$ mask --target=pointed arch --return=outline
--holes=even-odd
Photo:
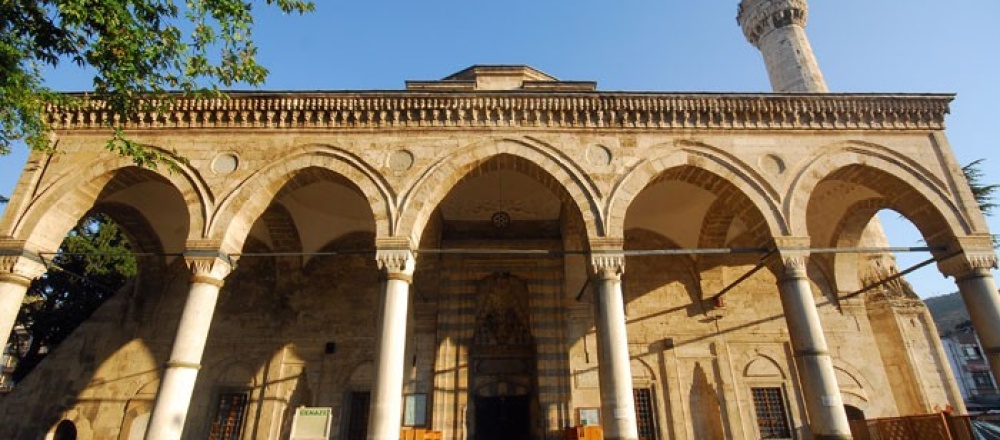
[[[161,184],[184,205],[188,237],[200,235],[213,204],[211,192],[195,170],[180,162],[176,171],[166,172],[138,167],[125,158],[114,156],[99,158],[54,177],[48,184],[38,189],[23,211],[10,225],[9,236],[26,240],[42,251],[50,252],[55,250],[66,234],[101,198],[115,193],[137,183],[146,182]],[[153,147],[149,147],[168,155],[166,151]]]
[[[332,146],[319,144],[308,144],[295,149],[283,159],[264,168],[250,176],[226,195],[220,198],[218,212],[210,219],[207,236],[221,241],[223,252],[239,252],[254,223],[265,211],[285,185],[291,183],[298,173],[309,168],[317,168],[329,171],[352,182],[367,200],[374,218],[377,237],[388,237],[393,235],[392,224],[396,216],[394,191],[389,183],[372,167],[359,157],[343,149]]]
[[[827,179],[836,178],[872,188],[879,188],[879,192],[888,202],[888,206],[911,220],[924,235],[930,245],[942,245],[948,237],[963,236],[986,229],[981,215],[972,215],[948,185],[928,170],[902,155],[879,146],[855,143],[848,143],[814,156],[794,172],[794,176],[787,189],[783,210],[788,221],[793,235],[808,236],[808,207],[818,185]]]
[[[750,202],[750,207],[758,212],[771,236],[786,235],[787,228],[778,204],[778,192],[755,171],[738,159],[712,146],[690,142],[678,142],[677,144],[665,147],[666,153],[643,160],[631,169],[627,173],[611,191],[606,209],[607,229],[610,236],[620,236],[624,229],[625,217],[629,207],[642,190],[659,179],[663,174],[671,170],[687,167],[698,170],[720,181],[730,184]]]
[[[440,159],[425,170],[411,187],[401,196],[399,222],[395,230],[401,235],[408,235],[413,243],[419,243],[431,215],[453,188],[475,168],[501,155],[508,155],[525,161],[537,167],[549,177],[555,194],[565,198],[578,209],[583,219],[588,235],[594,237],[604,234],[603,221],[600,216],[597,202],[601,197],[601,193],[590,177],[574,162],[560,150],[532,138],[518,139],[487,139],[461,149]]]

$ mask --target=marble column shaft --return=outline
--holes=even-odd
[[[28,289],[32,281],[44,273],[45,267],[37,256],[19,249],[13,250],[6,250],[0,249],[0,355],[7,344],[14,328],[19,311]]]
[[[957,277],[956,282],[966,307],[969,313],[970,319],[982,345],[984,353],[988,360],[993,376],[1000,378],[1000,298],[995,281],[989,269],[985,268],[977,268],[962,276]]]
[[[405,361],[404,356],[407,337],[407,317],[409,301],[409,290],[412,279],[414,260],[412,253],[407,250],[379,250],[377,256],[380,267],[385,271],[386,280],[382,294],[378,324],[375,380],[373,384],[368,433],[368,440],[398,440],[400,436],[402,409],[402,395]]]
[[[176,440],[181,438],[196,382],[216,305],[224,277],[228,274],[231,266],[227,258],[212,257],[189,260],[189,265],[193,273],[187,300],[185,304],[174,340],[171,353],[161,380],[157,395],[145,436],[146,440]]]
[[[595,288],[594,306],[599,364],[599,375],[601,398],[602,421],[605,440],[638,440],[638,433],[634,403],[632,379],[623,294],[621,286],[621,275],[624,265],[624,257],[620,255],[614,256],[594,256],[593,260],[595,272],[594,278]]]
[[[814,439],[851,439],[851,432],[827,344],[805,268],[805,256],[785,260],[780,283],[781,301],[793,349],[811,431]]]

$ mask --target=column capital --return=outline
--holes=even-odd
[[[22,240],[6,239],[0,239],[0,279],[7,279],[27,286],[35,279],[45,273],[47,269],[43,259],[35,252],[26,249],[26,242]]]
[[[599,279],[619,279],[624,272],[625,260],[623,251],[624,245],[624,238],[620,237],[599,237],[590,240],[590,267],[593,276]]]
[[[808,6],[806,0],[742,0],[738,7],[737,22],[741,27],[747,40],[754,46],[758,46],[761,37],[772,30],[792,25],[796,25],[805,28],[808,16]]]
[[[988,274],[990,270],[997,267],[997,257],[995,252],[991,249],[987,250],[964,250],[957,254],[938,262],[939,269],[944,275],[952,277],[957,281],[961,280],[968,277],[983,273]]]
[[[220,250],[219,246],[209,246],[210,243],[190,242],[183,255],[186,263],[191,273],[191,282],[213,284],[221,287],[224,280],[235,267],[236,258]]]
[[[776,251],[767,261],[769,268],[782,279],[795,278],[805,278],[807,268],[809,253],[809,248],[811,240],[809,237],[774,237],[774,244]]]
[[[384,238],[376,240],[376,260],[380,269],[384,271],[389,279],[402,279],[408,282],[412,280],[412,276],[415,269],[415,258],[409,238]]]
[[[590,262],[594,276],[599,279],[619,279],[624,272],[625,258],[623,253],[592,253]]]

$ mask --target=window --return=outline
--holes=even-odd
[[[209,438],[211,440],[239,440],[245,419],[250,395],[246,392],[224,392],[219,394],[216,407],[216,414],[211,427]]]
[[[656,440],[655,415],[653,410],[652,397],[652,390],[649,388],[635,388],[633,391],[637,425],[639,438],[642,440]]]
[[[989,373],[972,373],[972,377],[976,386],[980,388],[987,388],[992,387],[992,383]]]
[[[972,345],[968,345],[964,347],[965,355],[966,359],[977,359],[981,358],[979,347]]]
[[[404,402],[404,417],[403,426],[410,427],[421,427],[426,426],[426,416],[427,394],[406,394]]]
[[[780,387],[752,388],[752,396],[756,413],[758,426],[760,433],[762,439],[774,439],[791,438],[791,430],[789,426],[784,395]]]

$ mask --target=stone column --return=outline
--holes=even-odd
[[[638,433],[635,413],[629,350],[621,278],[624,266],[624,254],[592,254],[593,280],[595,288],[594,307],[599,365],[599,376],[601,400],[601,416],[605,440],[638,440]]]
[[[779,278],[781,300],[791,342],[813,438],[818,440],[851,439],[851,432],[823,330],[807,274],[807,256],[806,252],[780,251],[780,265],[776,267]]]
[[[382,295],[378,320],[378,329],[375,375],[373,386],[367,439],[372,440],[398,440],[400,436],[402,409],[402,395],[405,361],[404,353],[407,336],[407,314],[409,299],[409,291],[415,264],[414,256],[408,248],[379,248],[376,257],[380,268],[384,271],[386,278]]]
[[[995,378],[1000,378],[1000,298],[995,281],[990,271],[997,266],[997,258],[988,241],[984,240],[976,250],[967,250],[960,254],[939,263],[939,267],[945,275],[954,277],[970,317],[974,330],[978,336]]]
[[[28,288],[33,280],[43,274],[46,269],[40,258],[36,254],[23,250],[24,242],[13,242],[9,243],[0,243],[0,355],[6,346],[15,325],[16,319]]]
[[[233,266],[232,261],[228,255],[214,250],[190,250],[184,255],[192,274],[188,296],[178,326],[170,356],[165,368],[145,436],[146,440],[176,440],[181,438],[211,324],[220,289]]]

